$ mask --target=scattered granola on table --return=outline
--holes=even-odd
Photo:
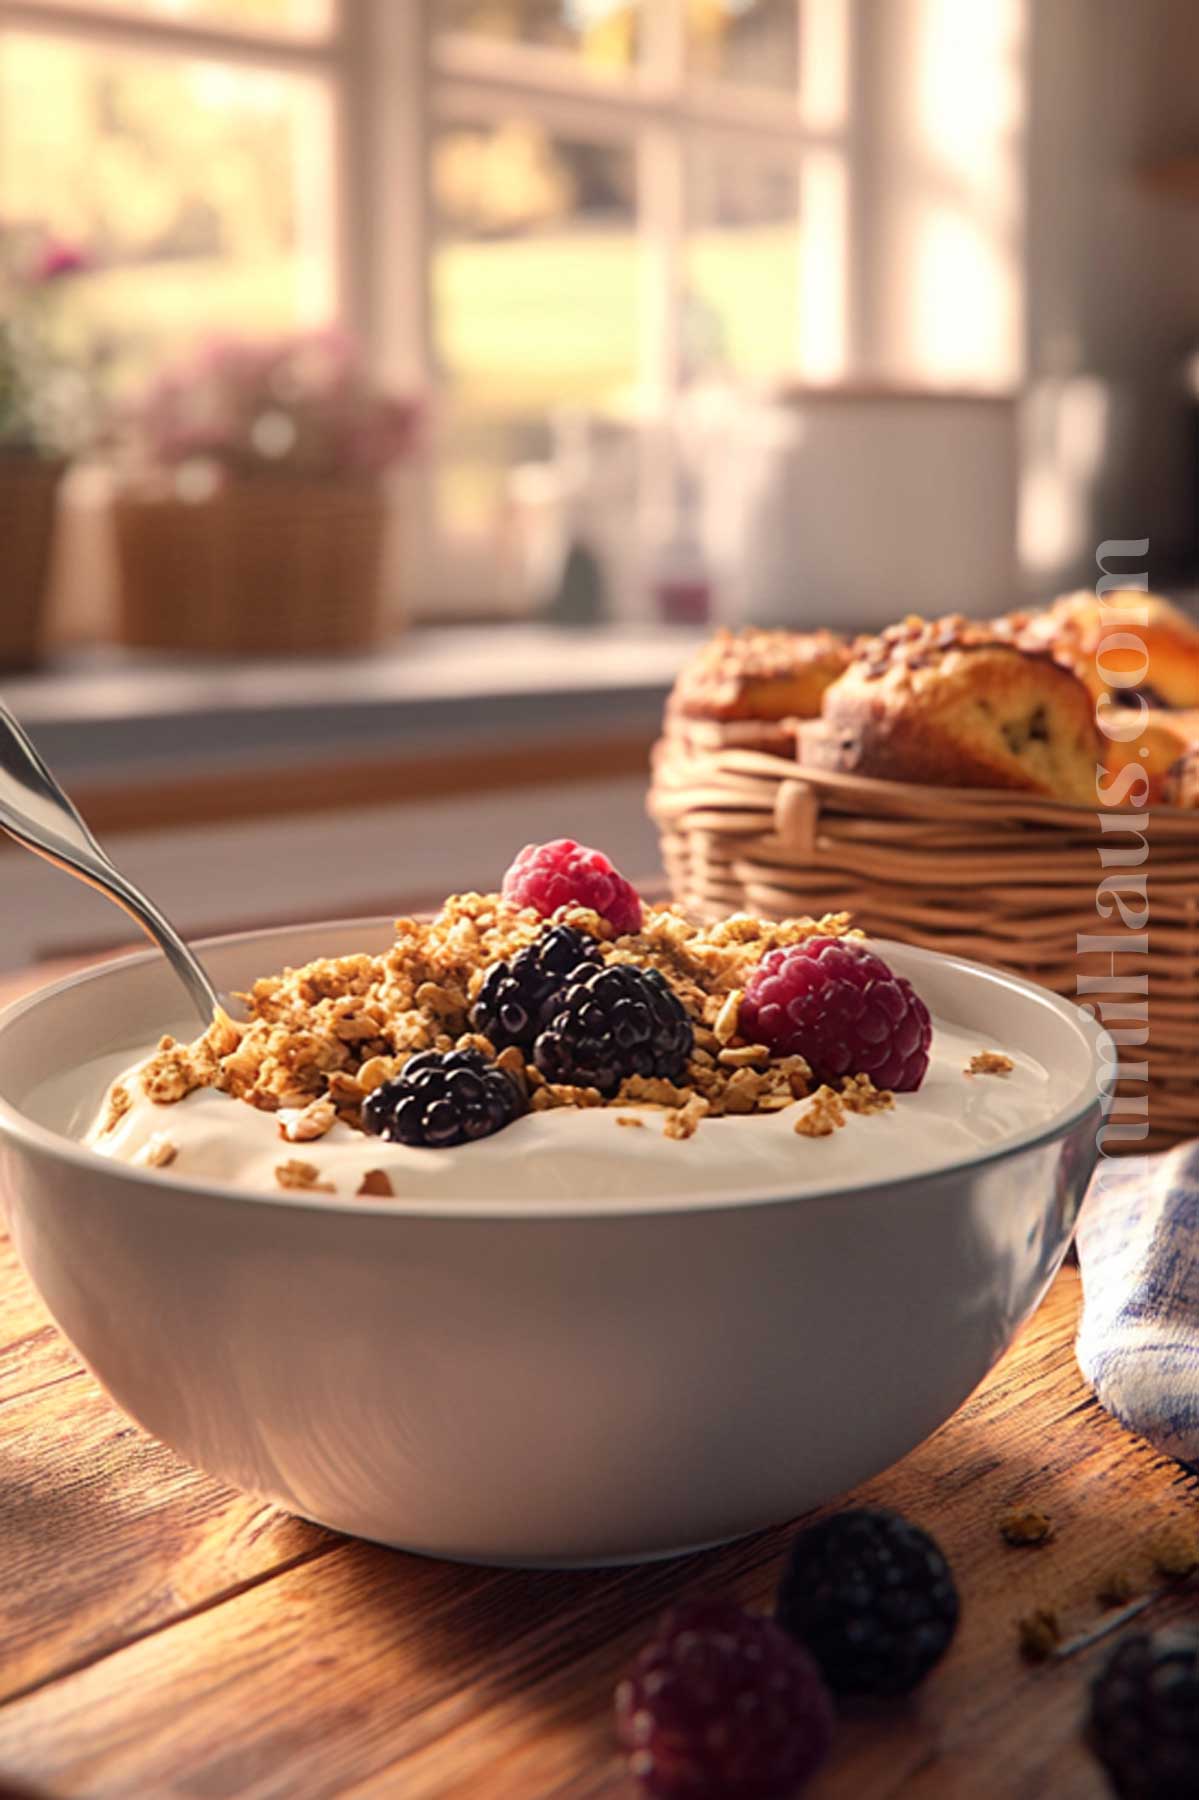
[[[1171,1579],[1184,1579],[1199,1569],[1199,1542],[1194,1531],[1179,1526],[1165,1529],[1151,1541],[1150,1551],[1154,1572]]]
[[[999,1520],[999,1530],[1006,1543],[1013,1546],[1039,1546],[1049,1541],[1053,1534],[1053,1524],[1048,1515],[1035,1508],[1018,1508],[1005,1513]]]
[[[1037,1608],[1030,1614],[1020,1619],[1017,1626],[1020,1653],[1026,1660],[1032,1662],[1044,1662],[1052,1656],[1063,1639],[1058,1614],[1050,1608]]]
[[[1105,1573],[1096,1587],[1095,1598],[1100,1605],[1106,1608],[1123,1606],[1132,1600],[1136,1592],[1136,1586],[1129,1573],[1124,1568],[1116,1567]]]

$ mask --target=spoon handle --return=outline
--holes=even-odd
[[[199,962],[160,910],[111,863],[68,796],[64,793],[21,726],[6,706],[0,701],[0,826],[27,848],[105,894],[128,913],[162,950],[186,987],[207,1028],[219,1006],[218,996]]]

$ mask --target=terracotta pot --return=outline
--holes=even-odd
[[[325,652],[364,649],[379,633],[387,507],[383,491],[373,484],[266,479],[228,482],[200,501],[185,500],[166,492],[127,489],[113,501],[119,578],[118,638],[130,646],[219,653]]]
[[[22,454],[7,454],[0,450],[0,669],[7,672],[31,668],[37,661],[41,645],[50,557],[54,531],[58,487],[65,464]]]

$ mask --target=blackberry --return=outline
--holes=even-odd
[[[1180,1625],[1126,1636],[1116,1646],[1092,1685],[1088,1726],[1091,1745],[1107,1771],[1119,1800],[1192,1800],[1199,1791],[1199,1627]]]
[[[408,1060],[400,1074],[375,1089],[362,1103],[361,1120],[364,1130],[389,1141],[412,1146],[447,1147],[479,1139],[499,1131],[524,1110],[524,1096],[514,1079],[473,1048],[444,1053],[433,1051],[419,1053]]]
[[[941,1550],[926,1533],[897,1514],[882,1510],[856,1509],[837,1514],[801,1532],[793,1542],[778,1593],[776,1617],[813,1654],[830,1688],[837,1694],[900,1695],[914,1689],[944,1653],[955,1633],[960,1607],[952,1572]]]
[[[553,1012],[573,971],[600,963],[600,951],[594,939],[568,925],[559,925],[546,930],[535,943],[521,950],[508,961],[497,962],[488,969],[470,1015],[471,1029],[488,1038],[497,1050],[514,1044],[527,1052]]]
[[[687,1013],[660,971],[611,963],[599,969],[577,971],[563,994],[560,1007],[534,1042],[534,1063],[549,1082],[597,1088],[606,1098],[614,1094],[624,1078],[633,1075],[679,1080],[685,1073],[693,1045],[693,1029]]]
[[[813,1659],[770,1619],[752,1614],[725,1600],[698,1600],[680,1604],[662,1618],[653,1641],[645,1647],[615,1691],[616,1734],[628,1754],[628,1769],[646,1794],[658,1800],[779,1800],[802,1786],[828,1753],[833,1729],[832,1705]]]

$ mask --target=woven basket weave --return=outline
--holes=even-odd
[[[867,932],[996,964],[1070,997],[1084,997],[1083,981],[1115,975],[1118,989],[1091,991],[1130,1010],[1106,1016],[1109,1027],[1135,1033],[1137,1017],[1148,1018],[1148,1043],[1121,1046],[1122,1065],[1148,1062],[1147,1138],[1123,1142],[1112,1133],[1112,1149],[1153,1149],[1199,1133],[1199,813],[1162,806],[1137,816],[1108,809],[1105,829],[1097,812],[997,790],[931,788],[807,770],[791,759],[752,747],[753,739],[770,742],[769,729],[675,721],[656,748],[650,809],[659,829],[673,897],[704,918],[743,908],[765,917],[847,910]],[[1123,871],[1148,878],[1148,952],[1080,950],[1079,938],[1102,937],[1133,944],[1137,933],[1123,922],[1110,892],[1102,897],[1108,917],[1097,909],[1099,883],[1120,865],[1101,865],[1100,850],[1141,854],[1133,820],[1141,820],[1148,849],[1144,862]],[[1125,1104],[1146,1094],[1144,1081],[1128,1080],[1119,1089]],[[1139,1115],[1121,1110],[1112,1119],[1136,1126]],[[1132,984],[1147,978],[1147,997]]]
[[[33,667],[40,654],[59,485],[63,471],[62,463],[23,456],[0,455],[0,669],[9,672]]]
[[[230,482],[196,503],[153,492],[125,492],[113,502],[119,572],[118,637],[131,646],[185,651],[257,653],[354,651],[371,645],[379,631],[386,515],[386,499],[374,484],[264,479]]]

